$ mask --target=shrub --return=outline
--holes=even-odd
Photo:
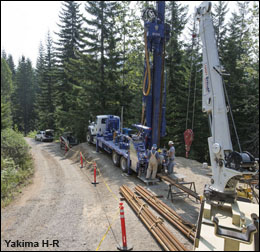
[[[14,160],[15,164],[19,166],[19,168],[24,169],[26,168],[27,161],[30,159],[29,148],[30,148],[23,137],[24,136],[20,133],[8,128],[8,129],[3,130],[1,133],[1,156],[2,156],[6,159],[10,158]]]
[[[22,134],[11,129],[6,129],[1,132],[1,206],[6,206],[10,202],[14,195],[19,189],[20,185],[28,182],[27,178],[31,176],[33,172],[32,158],[29,152],[29,147],[24,139]]]
[[[35,136],[37,133],[37,132],[35,129],[34,131],[30,131],[27,135],[26,137],[33,138],[35,138]]]

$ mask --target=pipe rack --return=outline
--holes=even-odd
[[[181,242],[167,229],[163,223],[162,219],[157,217],[149,210],[147,205],[132,192],[130,188],[124,185],[120,187],[120,192],[125,198],[134,211],[136,212],[138,216],[153,235],[162,247],[167,251],[187,251],[187,250]]]
[[[195,232],[195,225],[191,223],[186,221],[180,216],[172,209],[160,200],[157,199],[155,195],[154,195],[143,187],[141,186],[136,186],[135,189],[141,197],[163,216],[179,230],[188,238],[193,242],[194,242]]]

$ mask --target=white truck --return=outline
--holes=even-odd
[[[89,124],[88,129],[86,136],[86,140],[89,144],[90,143],[96,144],[96,135],[98,134],[102,135],[105,133],[106,127],[106,121],[109,116],[110,115],[97,115],[96,118],[95,122],[90,122],[90,126]],[[114,118],[119,118],[118,116],[114,116]]]

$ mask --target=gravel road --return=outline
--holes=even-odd
[[[1,221],[1,251],[13,250],[68,251],[95,251],[100,244],[99,250],[108,251],[113,251],[117,249],[117,245],[121,242],[121,235],[120,218],[117,214],[120,196],[119,187],[124,184],[132,188],[139,184],[145,186],[135,175],[129,176],[123,174],[119,168],[114,166],[109,155],[95,153],[95,148],[85,143],[75,147],[64,156],[64,150],[61,150],[58,143],[47,143],[37,142],[27,137],[26,140],[32,148],[32,153],[35,163],[35,172],[33,183],[24,189],[20,197],[7,207],[2,210]],[[128,244],[133,245],[135,251],[157,251],[162,249],[125,201],[125,208],[127,235]],[[162,200],[189,221],[196,223],[200,205],[192,199],[184,199],[176,200],[173,204],[167,197],[168,186],[161,181],[160,184],[148,187],[157,194],[164,196]],[[189,161],[181,158],[177,160],[176,171],[181,171],[192,178],[196,176],[199,181],[197,191],[201,193],[205,184],[210,178],[205,174],[209,171],[202,171],[199,163],[195,161]],[[79,162],[79,151],[81,151],[88,160],[96,159],[98,167],[103,175],[96,178],[99,183],[95,188],[91,183],[93,179],[93,170],[88,165],[81,169]],[[166,223],[172,231],[184,244],[190,251],[193,245],[177,231]],[[111,223],[112,227],[105,237],[104,236]],[[104,238],[103,243],[99,242]],[[27,247],[33,245],[37,247]]]

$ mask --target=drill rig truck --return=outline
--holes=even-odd
[[[120,124],[120,119],[118,116],[110,115],[97,116],[95,124],[94,122],[88,127],[87,142],[96,144],[96,151],[103,150],[111,154],[113,163],[121,168],[124,172],[131,174],[132,170],[139,175],[137,176],[146,183],[146,172],[148,167],[148,163],[146,150],[151,148],[153,144],[160,145],[160,138],[164,136],[166,131],[165,112],[166,85],[164,68],[165,44],[169,39],[169,25],[165,23],[164,19],[165,15],[165,1],[157,1],[156,5],[156,9],[149,7],[143,11],[144,29],[145,53],[142,111],[142,116],[141,123],[132,125],[137,129],[138,134],[130,134],[121,129]],[[160,159],[163,160],[163,154]]]

